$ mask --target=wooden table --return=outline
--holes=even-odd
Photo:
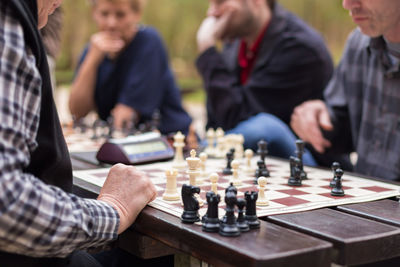
[[[199,226],[181,223],[180,219],[151,207],[145,207],[133,226],[120,237],[120,246],[142,258],[149,258],[161,256],[181,251],[216,266],[328,266],[332,263],[344,265],[355,265],[375,262],[400,257],[400,205],[397,199],[388,199],[373,202],[349,205],[297,213],[272,216],[262,218],[260,229],[252,231],[235,238],[223,237],[216,233],[204,233]],[[86,169],[97,167],[72,158],[74,169]],[[93,196],[91,188],[84,188],[78,184],[76,188],[78,195]]]

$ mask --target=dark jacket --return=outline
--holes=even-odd
[[[226,45],[220,54],[214,47],[207,50],[197,59],[197,67],[203,79],[207,95],[208,127],[221,127],[225,130],[233,128],[240,122],[258,113],[263,112],[273,114],[288,124],[294,107],[307,100],[314,99],[321,99],[323,90],[332,75],[333,65],[330,55],[321,36],[293,14],[283,9],[279,4],[273,10],[273,14],[262,42],[252,71],[245,86],[240,84],[240,68],[238,64],[238,54],[240,39]]]

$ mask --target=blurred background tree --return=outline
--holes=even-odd
[[[153,26],[161,33],[170,56],[172,66],[181,88],[194,90],[201,87],[201,82],[194,65],[197,56],[196,37],[196,32],[202,20],[205,16],[208,5],[208,0],[146,0],[145,12],[142,20],[144,24]],[[339,0],[330,1],[312,0],[277,0],[284,6],[302,18],[320,32],[326,41],[336,63],[340,58],[347,36],[354,27],[347,11],[343,9]],[[57,79],[59,84],[69,84],[73,76],[73,71],[82,49],[92,33],[96,30],[91,14],[91,7],[86,0],[69,0],[63,2],[64,16],[64,26],[62,36],[62,52],[57,61]]]

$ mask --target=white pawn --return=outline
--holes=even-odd
[[[224,136],[225,134],[222,128],[218,127],[215,133],[216,135],[216,144],[215,153],[215,157],[224,157],[226,153],[225,152],[225,138]]]
[[[231,164],[232,168],[232,181],[233,185],[238,186],[242,185],[242,182],[239,177],[239,164],[240,164],[238,160],[233,160]]]
[[[218,186],[217,181],[218,183],[219,175],[216,173],[212,173],[209,178],[211,182],[211,191],[212,191],[216,194],[218,194]]]
[[[213,156],[215,153],[214,143],[215,141],[215,132],[213,128],[209,128],[207,131],[206,136],[208,145],[205,151],[208,155]]]
[[[165,200],[170,201],[179,200],[180,198],[180,196],[177,190],[177,180],[176,182],[178,171],[175,169],[170,169],[165,172],[166,178],[166,188],[164,193],[162,197]]]
[[[256,206],[268,206],[269,204],[269,202],[265,194],[265,187],[267,183],[267,179],[263,176],[262,176],[258,178],[259,191],[258,198],[256,202]]]
[[[186,164],[183,157],[183,148],[185,145],[184,140],[185,136],[179,131],[174,135],[174,141],[173,146],[174,146],[176,150],[174,159],[172,163],[172,167],[176,169],[184,169],[186,166]]]
[[[251,160],[254,154],[254,153],[251,149],[247,149],[245,150],[246,164],[245,169],[244,169],[247,174],[254,174],[255,169],[251,166]]]
[[[200,165],[201,175],[199,176],[203,177],[207,177],[206,164],[206,160],[207,162],[208,157],[207,153],[203,152],[202,151],[199,155],[200,161]],[[203,183],[203,179],[199,179],[199,184],[201,184]]]

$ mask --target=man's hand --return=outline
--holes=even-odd
[[[198,30],[197,35],[197,40],[198,50],[200,54],[209,48],[215,45],[217,40],[222,40],[229,39],[230,35],[228,31],[229,24],[236,11],[241,8],[239,3],[229,1],[229,2],[224,3],[219,7],[217,12],[214,8],[210,8],[208,12],[208,16],[204,19]]]
[[[291,126],[298,136],[306,142],[312,143],[311,144],[318,152],[323,153],[325,149],[331,146],[331,143],[323,137],[321,129],[328,131],[334,130],[330,119],[328,110],[324,102],[320,100],[311,100],[303,103],[295,108],[291,118]]]
[[[121,164],[116,164],[111,169],[97,199],[108,203],[116,209],[120,217],[120,225],[118,230],[118,234],[122,233],[125,230],[133,223],[140,212],[147,204],[156,198],[156,189],[151,181],[143,172],[139,171],[134,167]]]
[[[109,32],[97,32],[91,36],[90,42],[91,44],[91,52],[93,53],[101,60],[103,59],[105,55],[107,55],[111,58],[113,58],[121,52],[121,51],[125,46],[125,42],[118,36]]]
[[[215,32],[215,27],[217,20],[215,17],[206,17],[203,21],[197,33],[197,44],[199,53],[203,52],[209,48],[215,45],[216,41]]]
[[[117,130],[130,129],[131,129],[138,118],[137,112],[132,108],[126,105],[122,104],[118,104],[112,109],[111,113],[113,117],[114,121],[114,126]]]

